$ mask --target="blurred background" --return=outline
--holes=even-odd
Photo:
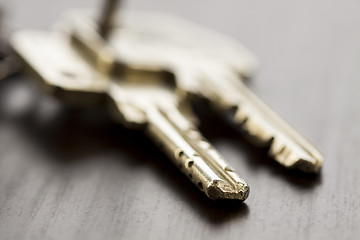
[[[199,126],[204,134],[219,150],[251,187],[250,196],[244,204],[227,204],[212,202],[202,195],[142,133],[125,129],[112,121],[99,109],[74,109],[40,92],[30,78],[20,74],[0,82],[0,238],[10,239],[232,239],[240,237],[246,239],[272,238],[277,239],[357,239],[360,233],[360,187],[359,151],[360,141],[360,2],[355,0],[251,1],[240,0],[204,1],[127,0],[122,8],[163,11],[179,15],[227,34],[237,39],[256,55],[260,63],[259,70],[249,85],[267,103],[319,148],[326,157],[320,176],[306,176],[283,169],[266,156],[265,152],[251,146],[220,119],[203,109],[199,114],[200,118],[212,119]],[[72,8],[84,8],[99,9],[102,4],[101,0],[11,0],[1,0],[4,36],[21,29],[34,29],[49,30],[65,11]]]

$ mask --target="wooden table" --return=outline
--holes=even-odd
[[[205,123],[200,127],[204,134],[251,186],[251,195],[245,203],[217,203],[209,200],[186,179],[150,141],[140,133],[127,130],[113,122],[101,111],[88,109],[80,110],[71,108],[41,94],[27,76],[16,76],[0,83],[0,239],[256,239],[358,239],[360,232],[360,28],[360,1],[322,0],[288,1],[284,0],[266,1],[160,1],[129,1],[125,7],[169,11],[179,14],[226,33],[241,41],[258,56],[262,67],[250,85],[260,96],[321,149],[325,156],[324,168],[319,176],[306,176],[285,170],[267,157],[265,152],[251,146],[219,118],[203,109],[200,114]],[[82,6],[97,7],[99,1],[64,1],[17,0],[4,3],[8,10],[10,29],[29,28],[48,29],[64,9]]]

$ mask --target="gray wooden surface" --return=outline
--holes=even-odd
[[[205,112],[201,116],[207,121],[201,128],[204,133],[251,186],[251,195],[245,203],[215,203],[206,199],[142,134],[126,130],[109,120],[101,111],[72,109],[41,94],[26,76],[17,76],[0,83],[0,239],[236,239],[358,239],[360,232],[360,149],[360,2],[356,0],[250,1],[217,1],[199,0],[195,1],[137,0],[127,2],[125,7],[135,9],[149,9],[173,12],[229,34],[241,41],[259,57],[261,68],[251,85],[259,95],[322,150],[325,155],[325,164],[319,177],[307,177],[287,171],[272,162],[264,152],[252,147],[219,119]],[[2,0],[0,4],[7,8],[10,29],[31,28],[48,29],[64,10],[73,7],[97,7],[100,3],[95,0],[88,1]]]

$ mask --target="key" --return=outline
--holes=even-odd
[[[83,53],[76,48],[65,34],[24,31],[15,34],[11,40],[11,44],[26,66],[40,81],[47,91],[57,97],[75,104],[83,104],[85,99],[86,104],[99,104],[114,113],[115,117],[127,127],[144,130],[164,151],[179,169],[211,199],[232,199],[245,200],[249,193],[249,187],[228,164],[219,153],[201,134],[190,120],[191,114],[185,103],[181,102],[174,90],[171,78],[164,72],[141,70],[123,64],[121,73],[104,74],[104,68],[94,67],[94,59],[88,56],[84,57]]]
[[[222,34],[207,29],[201,26],[166,13],[139,11],[122,11],[121,27],[114,28],[105,40],[97,30],[98,26],[92,15],[85,11],[73,10],[66,13],[56,26],[69,34],[84,47],[95,56],[99,54],[98,49],[104,47],[116,52],[114,53],[108,52],[106,56],[115,55],[118,61],[129,62],[134,66],[136,65],[140,68],[163,69],[173,69],[176,65],[189,60],[192,62],[196,55],[207,56],[223,63],[226,63],[240,75],[246,77],[251,77],[257,65],[257,61],[253,54],[241,45],[232,39]],[[87,38],[87,33],[92,36]]]
[[[245,77],[250,76],[256,65],[256,61],[252,54],[232,39],[181,19],[168,15],[145,13],[126,13],[121,26],[113,31],[106,41],[96,32],[96,24],[87,15],[77,12],[66,19],[62,25],[72,37],[79,49],[85,49],[100,66],[100,68],[110,69],[102,66],[108,64],[129,65],[146,70],[168,71],[174,74],[178,90],[186,95],[199,97],[207,99],[220,114],[230,116],[231,122],[240,127],[253,143],[258,146],[268,148],[269,155],[282,165],[288,168],[296,168],[306,172],[318,172],[322,164],[323,158],[321,153],[313,145],[281,118],[270,108],[259,99],[241,80]]]

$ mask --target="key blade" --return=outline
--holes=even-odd
[[[197,94],[201,94],[211,102],[217,110],[223,113],[230,113],[231,122],[240,128],[255,145],[268,148],[269,155],[282,165],[288,168],[296,168],[304,172],[311,173],[318,173],[323,163],[323,157],[319,150],[286,122],[249,89],[243,81],[239,81],[238,76],[233,74],[229,69],[218,64],[213,64],[207,61],[202,69],[211,69],[211,71],[200,71],[199,76],[194,76],[201,81],[199,86],[193,90]]]
[[[140,122],[136,119],[141,119],[141,126],[148,134],[159,146],[182,172],[201,190],[211,199],[232,199],[245,200],[249,193],[249,188],[245,181],[240,178],[209,142],[202,137],[201,133],[197,130],[192,121],[193,118],[189,107],[186,102],[182,102],[179,106],[179,97],[176,93],[174,88],[168,85],[166,81],[152,81],[150,75],[139,75],[130,80],[126,77],[120,81],[114,81],[110,84],[108,93],[125,122],[129,124]]]
[[[240,82],[239,85],[241,89],[242,97],[240,105],[238,105],[237,110],[234,116],[234,122],[241,123],[244,130],[254,138],[260,140],[260,144],[269,143],[269,154],[277,161],[281,164],[289,168],[296,168],[309,173],[313,172],[315,173],[319,172],[323,162],[322,154],[306,139],[298,132],[296,131],[268,106],[263,102],[251,91],[246,87],[244,83]]]
[[[148,120],[148,124],[147,131],[152,138],[161,145],[174,162],[179,169],[185,173],[192,182],[210,198],[214,200],[223,199],[235,199],[244,201],[248,197],[250,189],[244,180],[240,178],[217,151],[211,145],[208,141],[204,139],[198,130],[175,108],[169,109],[164,110],[152,109],[147,112]]]

